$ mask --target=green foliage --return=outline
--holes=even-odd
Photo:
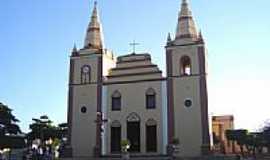
[[[121,140],[121,144],[122,150],[124,153],[128,153],[127,152],[130,146],[130,142],[127,140]]]
[[[33,122],[29,127],[31,130],[32,131],[28,133],[28,139],[30,142],[36,139],[41,139],[42,143],[43,142],[50,139],[57,140],[62,139],[62,138],[67,136],[68,130],[68,125],[65,123],[59,124],[58,126],[54,126],[52,121],[51,121],[47,115],[43,115],[38,118],[32,118]]]
[[[238,145],[242,146],[245,145],[247,136],[248,135],[248,131],[243,129],[238,129],[240,130],[235,130],[235,134],[234,132],[236,140],[238,144]]]
[[[174,145],[179,145],[180,143],[179,139],[177,138],[173,138],[171,143]]]
[[[214,132],[213,133],[213,141],[214,145],[220,144],[220,139],[218,138]],[[227,139],[228,139],[228,138],[227,137]]]
[[[54,150],[55,150],[57,146],[59,146],[61,142],[60,139],[56,138],[53,140],[52,147]]]
[[[225,135],[226,133],[226,138],[231,141],[236,142],[237,142],[237,143],[240,147],[241,152],[243,155],[243,148],[245,144],[246,146],[247,140],[248,131],[244,129],[239,129],[237,130],[226,130]]]
[[[130,142],[127,140],[122,140],[121,142],[121,146],[124,147],[128,146],[129,144],[130,146]]]
[[[47,117],[49,116],[44,115],[42,116],[39,117],[41,118],[33,118],[33,123],[28,127],[32,130],[31,131],[28,135],[28,138],[30,141],[36,139],[41,139],[43,141],[47,140],[51,138],[56,138],[56,127],[52,125],[52,121]]]
[[[266,148],[269,144],[269,142],[267,142],[267,139],[269,139],[270,133],[269,135],[266,127],[262,132],[253,132],[249,133],[248,131],[243,129],[239,130],[227,130],[226,132],[226,136],[228,140],[235,142],[239,145],[242,153],[243,153],[243,147],[245,146],[251,155],[252,154],[256,155],[256,152],[261,152],[263,147],[266,146]],[[269,130],[270,132],[270,129]]]
[[[24,147],[25,143],[24,139],[25,138],[16,136],[21,133],[22,133],[20,128],[16,123],[20,121],[12,114],[12,109],[11,109],[6,105],[5,105],[2,103],[0,103],[0,144],[0,149],[7,148],[20,148]]]
[[[262,134],[264,141],[265,146],[264,144],[264,146],[268,148],[268,152],[270,153],[270,123],[267,123],[263,128]]]
[[[67,137],[68,133],[68,124],[66,123],[62,123],[58,125],[57,130],[57,138],[62,139],[65,137]]]
[[[11,134],[16,135],[20,133],[22,133],[19,127],[16,123],[20,121],[12,114],[12,109],[11,109],[6,105],[0,102],[0,135]]]
[[[236,141],[235,130],[226,130],[225,133],[227,139],[231,141]]]
[[[25,147],[26,143],[25,145],[25,139],[23,137],[9,136],[1,136],[0,139],[0,149],[9,148],[15,149],[16,148],[21,148]]]

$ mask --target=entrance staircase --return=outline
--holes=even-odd
[[[158,157],[130,157],[130,159],[128,160],[171,160],[171,158],[167,157],[160,156]],[[96,160],[123,160],[123,159],[119,157],[120,158],[112,158],[106,157],[108,158],[101,158]]]
[[[168,156],[164,155],[144,155],[138,154],[140,155],[133,154],[131,155],[130,156],[130,160],[170,160],[172,159]],[[100,160],[124,160],[119,156],[121,155],[117,155],[115,156],[109,156],[98,159]]]
[[[130,158],[130,160],[237,160],[235,156],[210,156],[194,157],[185,157],[184,159],[184,157],[172,159],[171,157],[167,156],[142,156],[144,155],[136,156],[132,155]],[[95,159],[98,160],[124,160],[119,157],[103,157],[105,158]],[[266,160],[266,159],[258,159],[261,160]],[[268,160],[270,160],[270,159],[267,159]]]

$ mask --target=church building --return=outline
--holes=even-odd
[[[179,151],[178,156],[187,157],[196,157],[209,153],[210,145],[208,118],[207,75],[206,70],[206,48],[202,34],[197,32],[194,20],[187,0],[182,0],[181,9],[179,13],[176,32],[174,37],[168,36],[164,54],[166,57],[166,77],[164,77],[158,65],[152,62],[150,53],[129,53],[126,55],[115,57],[111,51],[105,48],[103,41],[102,29],[98,14],[97,4],[95,3],[90,22],[86,32],[84,46],[78,50],[75,46],[70,57],[70,70],[68,104],[68,113],[69,135],[68,142],[70,146],[70,151],[74,158],[88,158],[97,155],[107,156],[118,155],[121,151],[121,140],[128,140],[130,143],[129,153],[139,155],[168,155],[167,147],[175,141],[179,139]]]

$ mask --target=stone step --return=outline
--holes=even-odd
[[[153,158],[147,157],[134,157],[136,158],[133,157],[128,160],[172,160],[170,158],[166,157],[151,157]],[[98,160],[124,160],[120,158],[101,158],[99,159],[95,159]]]
[[[152,156],[146,155],[148,156],[138,155],[131,155],[130,159],[128,160],[171,160],[171,158],[167,156],[160,156],[154,155],[156,156]],[[105,157],[98,159],[101,160],[122,160],[124,159],[120,158],[120,156],[107,156],[109,157]]]

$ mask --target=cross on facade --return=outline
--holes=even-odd
[[[97,112],[97,117],[95,121],[94,121],[97,125],[97,130],[96,130],[98,138],[97,142],[96,140],[95,157],[100,157],[102,153],[101,154],[102,150],[101,152],[102,142],[102,135],[104,131],[103,129],[104,125],[104,124],[108,122],[108,119],[104,119],[103,117],[103,113],[101,112]]]
[[[134,39],[132,44],[131,42],[130,45],[131,46],[133,47],[133,54],[137,53],[136,52],[136,46],[139,45],[140,45],[140,43],[136,43],[136,41]]]

